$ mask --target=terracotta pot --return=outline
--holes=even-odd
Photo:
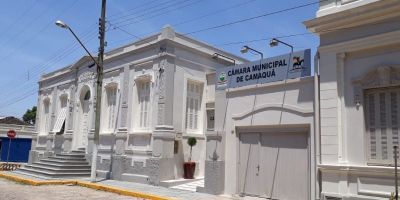
[[[187,179],[194,179],[194,176],[196,164],[195,162],[185,162],[184,165],[184,178]]]

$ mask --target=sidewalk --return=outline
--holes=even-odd
[[[129,196],[142,197],[146,196],[146,198],[151,199],[170,199],[193,200],[228,200],[232,198],[207,194],[175,189],[149,185],[145,184],[113,180],[101,180],[95,183],[90,183],[89,178],[79,179],[51,179],[51,180],[10,172],[1,171],[0,174],[0,178],[6,178],[15,181],[33,185],[71,184],[71,182],[77,185],[99,190],[107,191]]]

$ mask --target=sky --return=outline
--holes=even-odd
[[[260,59],[258,54],[240,54],[240,50],[243,45],[247,45],[262,52],[266,58],[287,53],[291,50],[283,45],[272,48],[268,45],[270,38],[277,37],[294,46],[296,51],[311,48],[313,56],[319,43],[318,37],[308,31],[303,24],[304,21],[314,18],[318,7],[317,1],[312,0],[167,0],[108,0],[106,13],[107,29],[106,33],[107,51],[135,41],[158,32],[167,24],[172,26],[175,31],[204,42],[226,51],[251,60]],[[86,54],[84,50],[67,30],[59,28],[53,23],[57,20],[62,20],[70,26],[93,55],[96,55],[99,43],[97,38],[98,28],[98,19],[100,15],[101,0],[15,0],[3,2],[0,8],[0,65],[1,69],[0,78],[0,116],[13,116],[21,118],[26,111],[37,104],[38,82],[41,75],[58,69],[73,63]],[[312,4],[295,9],[288,9],[305,4]]]

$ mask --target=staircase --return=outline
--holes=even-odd
[[[37,162],[31,163],[33,164],[28,164],[14,172],[27,175],[39,176],[41,177],[52,178],[59,178],[86,177],[90,176],[91,167],[87,161],[85,157],[85,150],[77,150],[70,153],[65,153],[55,154],[55,156],[49,156],[51,157],[41,159]]]

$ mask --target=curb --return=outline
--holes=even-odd
[[[24,178],[7,174],[0,173],[0,178],[2,178],[21,183],[34,186],[47,185],[66,185],[66,184],[79,186],[93,189],[108,192],[114,193],[126,196],[136,197],[141,198],[155,200],[175,200],[174,198],[166,197],[150,194],[140,192],[136,191],[123,189],[115,187],[82,181],[72,180],[60,180],[42,181],[38,181],[26,178]]]

